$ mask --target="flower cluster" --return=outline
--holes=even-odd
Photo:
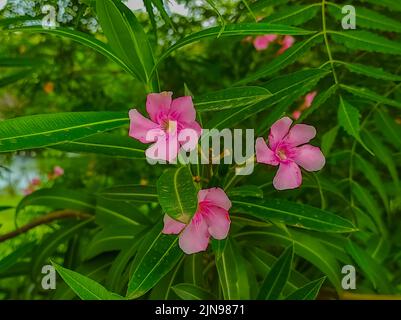
[[[170,162],[175,159],[181,149],[190,150],[197,146],[193,144],[189,145],[180,139],[180,134],[187,129],[196,133],[196,144],[202,132],[202,128],[196,120],[196,112],[192,102],[192,98],[188,96],[172,99],[172,92],[150,93],[147,98],[146,109],[150,119],[146,118],[135,109],[129,110],[130,124],[129,136],[144,143],[152,144],[146,151],[146,155],[153,159],[160,159]],[[317,171],[323,168],[325,162],[325,158],[320,149],[307,143],[316,136],[316,129],[310,125],[296,124],[291,129],[292,119],[285,117],[275,122],[271,127],[267,145],[263,137],[256,138],[256,162],[279,167],[272,185],[278,190],[294,189],[300,186],[302,182],[301,167],[307,171]],[[188,224],[177,221],[165,214],[163,233],[168,234],[179,234],[179,244],[182,250],[188,254],[199,252],[207,249],[210,237],[217,239],[225,239],[230,229],[229,211],[231,207],[231,203],[225,192],[220,188],[201,189],[198,193],[198,208],[191,220]],[[303,108],[310,106],[316,93],[312,93],[306,96]],[[156,151],[167,150],[157,153]]]
[[[302,114],[306,109],[310,108],[317,94],[317,91],[314,91],[309,93],[304,97],[304,101],[303,104],[292,113],[292,116],[294,120],[298,120]]]
[[[281,38],[274,34],[268,34],[266,35],[258,36],[253,40],[253,44],[256,50],[258,51],[262,51],[267,49],[270,45],[271,44],[276,42],[281,45],[280,49],[277,51],[277,55],[281,55],[282,54],[294,44],[295,40],[295,38],[291,36],[287,35]]]
[[[38,177],[34,177],[30,182],[26,188],[22,191],[24,195],[28,195],[32,193],[46,184],[46,182],[41,179]],[[47,183],[56,179],[61,176],[64,175],[64,170],[63,168],[59,166],[54,166],[53,171],[47,174],[47,179],[48,179]]]

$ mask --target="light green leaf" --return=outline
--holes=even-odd
[[[76,272],[62,267],[56,263],[52,263],[55,268],[60,275],[63,279],[74,292],[83,300],[119,300],[124,298],[114,293],[110,292],[100,284],[93,280],[87,277]]]
[[[397,150],[401,150],[401,126],[395,122],[394,118],[389,115],[385,110],[377,109],[375,116],[375,123],[380,130],[381,134],[382,134],[386,137],[388,142],[392,144]]]
[[[339,125],[343,127],[347,133],[355,138],[369,153],[373,154],[365,144],[362,140],[360,136],[360,114],[358,110],[348,102],[340,96],[340,103],[338,111],[338,121]]]
[[[341,62],[337,62],[341,64],[342,64],[350,71],[354,73],[359,74],[373,78],[378,79],[380,79],[392,81],[401,81],[401,76],[395,75],[383,70],[384,69],[365,65],[355,63]]]
[[[261,100],[268,98],[271,94],[268,90],[262,87],[248,86],[250,87],[235,87],[205,94],[194,99],[194,103],[197,111],[200,112],[220,110],[229,109],[240,107],[251,103],[255,103]]]
[[[32,252],[32,249],[35,247],[36,243],[34,242],[30,242],[21,245],[11,253],[6,256],[0,260],[0,274],[3,273],[8,270],[12,267],[21,259],[25,257],[28,253]]]
[[[115,200],[135,202],[142,202],[146,203],[153,202],[158,202],[158,197],[157,190],[155,186],[130,185],[123,185],[121,186],[115,186],[104,189],[99,192],[98,195],[99,196],[106,199]]]
[[[292,245],[287,248],[277,260],[264,280],[259,291],[257,299],[260,300],[276,300],[280,298],[281,293],[285,286],[288,280],[290,273],[292,264],[293,256],[293,247]]]
[[[151,72],[154,64],[152,51],[146,35],[137,19],[130,9],[124,4],[117,0],[96,0],[96,11],[101,27],[107,38],[109,44],[118,57],[134,71],[138,79],[142,80],[145,84],[149,83]]]
[[[130,299],[134,299],[143,295],[157,284],[178,262],[182,256],[182,251],[178,245],[178,236],[174,235],[165,235],[161,233],[161,226],[159,223],[147,236],[144,240],[141,246],[133,264],[131,277],[128,286],[127,297]]]
[[[401,103],[397,101],[389,99],[383,96],[368,89],[364,88],[360,88],[353,86],[344,85],[340,85],[341,87],[342,88],[351,93],[357,96],[368,99],[369,100],[387,105],[392,106],[399,108],[401,108]]]
[[[328,156],[333,145],[337,136],[339,126],[335,126],[327,132],[322,136],[322,150],[323,154],[327,157]]]
[[[128,118],[126,113],[114,112],[72,112],[70,113],[65,113],[47,114],[28,116],[5,120],[0,122],[0,153],[26,149],[38,148],[74,140],[123,126],[128,123]]]
[[[320,3],[316,3],[309,5],[302,5],[292,4],[289,6],[284,7],[278,10],[261,21],[276,24],[282,24],[296,26],[301,25],[315,17],[321,5]]]
[[[197,192],[194,184],[193,179],[188,167],[182,166],[177,169],[168,169],[160,176],[157,182],[157,190],[160,204],[164,212],[176,220],[184,223],[188,223],[196,211],[198,205]]]
[[[181,299],[186,300],[216,300],[216,297],[212,294],[204,289],[188,283],[181,283],[172,287],[172,289]]]
[[[397,42],[389,40],[381,36],[365,31],[331,31],[327,33],[329,33],[334,41],[344,45],[348,48],[352,50],[362,50],[372,52],[384,53],[396,55],[401,55],[401,45]]]
[[[239,199],[231,199],[233,207],[232,206],[231,212],[247,213],[263,220],[279,222],[296,227],[325,232],[352,232],[356,230],[355,226],[349,221],[339,216],[329,212],[313,207],[280,199],[276,199],[254,200],[250,201]]]
[[[383,0],[379,1],[373,0],[359,0],[362,2],[368,2],[374,5],[378,5],[389,9],[392,11],[401,11],[401,3],[398,2],[393,0]]]
[[[233,188],[228,191],[227,192],[227,196],[228,194],[229,198],[234,197],[246,197],[259,198],[263,198],[263,191],[260,187],[253,185],[243,185],[245,186],[241,186]]]
[[[326,278],[327,277],[322,277],[322,278],[312,281],[304,286],[295,291],[288,296],[287,296],[285,300],[314,300],[318,294],[322,285]]]

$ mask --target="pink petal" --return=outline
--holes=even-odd
[[[216,206],[210,206],[205,214],[205,218],[207,223],[209,227],[208,230],[211,236],[216,239],[221,240],[226,238],[228,234],[230,227],[230,223],[231,223],[228,211]]]
[[[294,126],[293,126],[286,137],[285,136],[285,140],[289,145],[293,146],[296,146],[307,143],[316,136],[316,130],[313,126],[302,124],[298,124]]]
[[[256,161],[259,163],[263,163],[271,165],[276,166],[280,163],[279,162],[276,156],[272,150],[270,150],[265,141],[263,138],[259,137],[260,138],[257,138],[255,147],[256,151]]]
[[[161,119],[165,118],[168,115],[172,101],[172,92],[164,92],[160,93],[154,93],[148,94],[146,104],[146,109],[152,121],[156,122],[156,123],[160,124]]]
[[[195,121],[196,116],[196,112],[192,101],[192,97],[190,96],[182,96],[184,97],[180,97],[173,100],[171,105],[170,114],[173,118],[181,122],[183,122],[190,123]]]
[[[231,207],[231,202],[224,191],[220,188],[212,188],[208,189],[204,189],[199,191],[198,194],[198,202],[205,202],[211,205],[219,207],[225,209],[227,212]]]
[[[292,114],[292,116],[294,120],[298,120],[300,117],[302,113],[300,110],[295,110]]]
[[[179,147],[177,139],[169,139],[169,137],[165,135],[166,136],[159,136],[156,142],[149,147],[145,152],[146,157],[150,159],[157,160],[162,160],[167,161],[171,163],[175,161],[179,151]]]
[[[298,187],[301,185],[302,179],[301,173],[300,169],[296,163],[291,161],[285,163],[281,162],[275,177],[274,176],[273,185],[277,190],[293,189]]]
[[[264,36],[257,36],[254,41],[253,43],[256,50],[261,51],[267,49],[267,48],[269,44],[268,38],[267,40]]]
[[[135,109],[131,109],[129,112],[130,121],[130,125],[129,136],[130,136],[142,142],[143,143],[148,143],[153,142],[156,140],[147,138],[147,135],[150,131],[158,128],[158,125],[150,120],[144,117]]]
[[[208,231],[208,226],[205,220],[200,213],[195,214],[191,221],[184,230],[181,234],[179,240],[179,246],[186,254],[190,254],[195,253],[206,250],[208,246],[210,235]]]
[[[186,224],[180,222],[173,219],[169,216],[166,214],[165,214],[163,219],[164,223],[164,227],[162,231],[163,234],[178,234],[183,230],[186,225]]]
[[[309,171],[317,171],[322,169],[325,164],[325,158],[323,154],[319,148],[311,145],[305,145],[296,148],[296,154],[294,158],[295,162],[306,170]]]
[[[275,150],[277,145],[287,134],[292,123],[292,120],[288,117],[283,117],[283,118],[275,122],[271,127],[270,133],[269,136],[269,145],[272,150]]]
[[[178,140],[181,146],[181,148],[188,152],[194,150],[197,146],[200,135],[196,129],[189,128],[185,128],[180,131],[178,135]]]
[[[305,97],[305,99],[304,104],[305,108],[309,108],[312,104],[317,94],[317,91],[315,91],[308,93]]]

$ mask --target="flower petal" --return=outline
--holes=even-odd
[[[179,147],[178,142],[176,137],[169,137],[165,135],[158,137],[156,142],[149,147],[145,152],[146,157],[150,159],[157,160],[163,160],[167,161],[171,163],[175,162],[179,151]]]
[[[169,112],[172,101],[172,92],[163,92],[159,93],[152,93],[148,94],[146,104],[146,109],[152,121],[156,122],[156,123],[160,124],[161,120],[167,116]]]
[[[263,163],[271,165],[276,166],[280,163],[279,162],[276,156],[272,150],[270,150],[265,141],[263,138],[259,137],[260,138],[257,138],[255,147],[256,151],[256,161],[259,163]]]
[[[269,146],[271,150],[275,150],[277,145],[287,134],[289,130],[292,123],[292,120],[288,117],[283,117],[283,118],[275,122],[271,127],[269,137]]]
[[[171,105],[170,114],[172,117],[178,121],[183,122],[190,123],[195,121],[196,116],[196,112],[192,101],[192,97],[190,96],[182,96],[184,97],[180,97],[173,100]]]
[[[130,121],[130,125],[129,136],[133,137],[143,143],[148,143],[156,141],[156,137],[152,138],[149,138],[149,132],[152,130],[156,130],[159,126],[155,123],[141,115],[136,109],[131,109],[129,112]]]
[[[210,235],[208,231],[208,226],[205,220],[200,213],[194,215],[191,221],[184,230],[181,234],[179,240],[179,246],[186,254],[190,254],[195,253],[206,250],[208,246]]]
[[[296,152],[294,159],[295,162],[306,170],[309,171],[317,171],[322,169],[325,164],[325,158],[323,154],[319,148],[311,145],[303,145],[303,146],[295,148]]]
[[[316,130],[313,126],[302,124],[298,124],[294,126],[293,126],[286,137],[285,140],[289,145],[294,146],[299,146],[299,145],[307,143],[316,136]]]
[[[198,194],[198,202],[204,202],[209,204],[215,206],[225,209],[227,212],[231,207],[231,202],[224,191],[220,188],[212,188],[208,189],[204,189],[199,191]]]
[[[165,214],[163,219],[164,223],[164,227],[162,231],[163,234],[178,234],[185,228],[186,224],[180,222],[173,219],[169,216],[166,214]]]
[[[275,177],[274,178],[273,183],[274,187],[278,190],[293,189],[298,187],[301,185],[302,179],[301,172],[299,167],[294,161],[289,161],[285,163],[281,162]]]
[[[221,240],[226,238],[228,234],[230,227],[230,223],[231,223],[228,211],[216,206],[210,206],[205,214],[205,219],[208,225],[208,230],[211,236],[216,239]]]

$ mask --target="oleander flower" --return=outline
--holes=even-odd
[[[305,96],[304,101],[303,108],[305,109],[309,108],[312,104],[317,94],[317,91],[314,91],[309,93]]]
[[[277,53],[278,55],[282,54],[294,44],[295,40],[295,38],[287,35],[281,41],[281,47]]]
[[[299,187],[302,182],[302,178],[300,166],[308,171],[317,171],[323,168],[325,164],[325,158],[320,149],[320,148],[307,144],[310,140],[314,138],[316,134],[316,130],[313,126],[302,124],[296,124],[290,129],[292,122],[291,118],[285,117],[273,123],[270,131],[269,138],[269,147],[263,138],[259,137],[256,141],[256,158],[257,162],[279,167],[273,181],[273,185],[277,190],[293,189]]]
[[[55,166],[53,170],[53,173],[54,177],[58,177],[64,175],[64,170],[63,168],[59,166]]]
[[[270,43],[274,42],[277,38],[277,35],[271,34],[270,35],[266,35],[258,36],[255,38],[253,43],[256,50],[260,51],[265,50],[269,47]]]
[[[164,92],[160,93],[152,93],[147,96],[146,109],[151,119],[144,118],[136,109],[129,110],[130,124],[129,135],[143,143],[154,143],[145,151],[147,158],[158,160],[165,160],[171,162],[175,160],[181,147],[188,151],[192,150],[196,145],[202,130],[199,124],[195,121],[196,113],[191,96],[186,96],[172,99],[172,92]],[[181,139],[181,132],[191,133],[191,143],[186,143],[186,139]]]
[[[231,207],[231,203],[224,191],[220,188],[201,189],[198,194],[198,208],[191,220],[187,225],[181,222],[175,220],[166,214],[164,217],[164,227],[162,232],[165,234],[180,234],[179,239],[179,247],[187,254],[196,253],[207,249],[210,237],[220,240],[225,239],[229,231],[231,221],[228,212]]]

